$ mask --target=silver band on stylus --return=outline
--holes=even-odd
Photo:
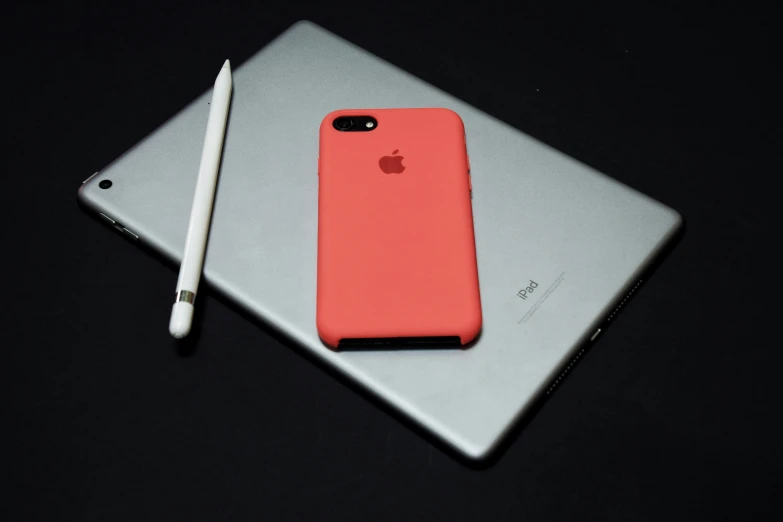
[[[193,305],[195,298],[195,293],[187,290],[181,290],[175,293],[175,302],[185,301]]]

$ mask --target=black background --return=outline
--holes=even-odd
[[[2,506],[11,520],[576,520],[748,519],[771,515],[781,450],[775,420],[780,411],[776,368],[779,337],[769,301],[779,294],[779,233],[772,219],[780,214],[777,112],[779,13],[758,4],[616,4],[469,5],[386,2],[302,4],[288,1],[224,4],[159,2],[119,7],[106,3],[15,6],[4,15],[4,160],[2,200],[2,449]],[[686,236],[542,410],[512,437],[499,458],[480,469],[472,468],[206,291],[200,295],[200,331],[193,350],[184,355],[166,333],[176,271],[91,218],[75,202],[79,185],[209,87],[226,56],[236,67],[295,20],[311,20],[544,141],[683,212],[689,225]]]

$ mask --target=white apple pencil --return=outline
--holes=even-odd
[[[190,331],[194,309],[194,302],[202,270],[211,215],[232,89],[232,78],[229,60],[226,60],[215,81],[200,164],[189,222],[183,258],[180,268],[169,328],[171,335],[178,339],[187,336]]]

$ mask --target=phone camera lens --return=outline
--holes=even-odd
[[[345,117],[339,117],[334,120],[333,124],[334,128],[340,131],[347,131],[354,127],[354,122],[351,118]]]

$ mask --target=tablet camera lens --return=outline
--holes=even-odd
[[[346,117],[339,117],[334,120],[333,125],[338,131],[347,131],[351,129],[354,125],[354,121],[350,118]]]
[[[105,179],[99,182],[99,187],[102,189],[107,189],[111,187],[113,182],[107,179]]]

